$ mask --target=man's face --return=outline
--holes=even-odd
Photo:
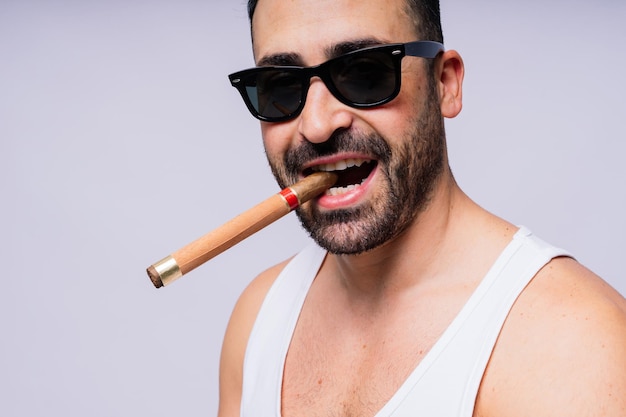
[[[297,213],[305,228],[320,245],[335,254],[354,254],[375,248],[400,234],[426,206],[444,163],[444,135],[437,91],[422,58],[406,57],[402,63],[402,90],[392,102],[370,109],[356,109],[346,106],[334,98],[320,79],[312,78],[304,110],[296,119],[279,123],[262,123],[263,140],[270,166],[281,187],[287,186],[316,169],[339,171],[340,181],[326,194],[300,208]],[[312,2],[307,0],[260,0],[253,21],[254,52],[257,63],[306,66],[318,65],[348,50],[383,43],[396,43],[418,40],[411,19],[406,15],[404,0],[324,0]]]

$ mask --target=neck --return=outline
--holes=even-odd
[[[341,289],[352,299],[360,299],[370,303],[385,300],[404,293],[409,289],[431,284],[440,285],[467,275],[457,266],[462,264],[466,268],[475,265],[475,269],[486,269],[489,256],[483,256],[481,250],[488,250],[493,245],[494,252],[498,253],[508,240],[513,232],[513,227],[483,210],[473,202],[459,189],[450,172],[441,178],[426,209],[418,215],[406,230],[394,239],[377,248],[359,255],[329,255],[326,265],[331,276],[336,277]],[[502,240],[493,239],[498,232],[502,235]],[[505,230],[509,225],[511,233],[507,235]],[[496,234],[489,234],[490,230]]]

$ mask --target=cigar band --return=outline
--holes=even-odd
[[[282,190],[278,193],[282,196],[289,209],[289,210],[293,210],[297,208],[300,204],[299,199],[296,193],[289,187],[286,188]]]

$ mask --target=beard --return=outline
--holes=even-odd
[[[356,207],[322,212],[315,204],[307,203],[297,209],[297,215],[302,225],[317,244],[331,253],[341,255],[362,253],[378,247],[400,235],[428,205],[437,181],[443,169],[445,157],[445,137],[443,121],[440,111],[436,92],[432,85],[426,102],[427,106],[419,117],[411,124],[412,128],[405,134],[394,149],[381,135],[342,130],[337,132],[325,142],[316,144],[304,140],[298,147],[292,148],[285,153],[282,163],[277,163],[267,156],[273,173],[282,189],[298,180],[303,166],[312,159],[342,152],[353,152],[368,155],[377,160],[379,186],[374,197]]]

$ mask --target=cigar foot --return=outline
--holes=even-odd
[[[153,284],[156,288],[159,288],[163,286],[163,283],[159,274],[154,266],[151,266],[147,268],[147,273],[151,280]]]
[[[155,287],[158,288],[168,284],[182,276],[181,270],[175,258],[170,255],[158,262],[147,268],[147,272]]]

